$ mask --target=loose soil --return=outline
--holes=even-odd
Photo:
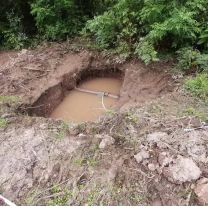
[[[208,131],[206,126],[207,106],[184,92],[179,77],[171,72],[172,63],[162,62],[147,67],[137,60],[133,60],[123,63],[116,57],[108,57],[98,53],[82,50],[75,52],[70,50],[70,45],[64,44],[45,46],[32,50],[23,50],[13,58],[1,65],[1,77],[0,92],[1,96],[18,96],[20,101],[1,102],[0,116],[7,121],[8,125],[0,128],[0,191],[2,195],[19,205],[27,206],[78,205],[126,205],[145,206],[154,205],[171,206],[175,205],[184,206],[198,206],[204,203],[204,197],[198,197],[195,189],[200,179],[208,177],[207,154],[208,143],[207,138]],[[107,113],[97,122],[78,124],[66,123],[49,118],[53,111],[74,88],[86,81],[97,77],[112,78],[122,78],[123,82],[118,103],[118,110]]]

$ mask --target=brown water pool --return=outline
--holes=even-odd
[[[82,92],[75,90],[71,90],[61,103],[52,113],[50,117],[53,118],[65,120],[65,121],[79,123],[87,121],[94,121],[98,119],[103,115],[109,110],[116,108],[116,106],[118,99],[113,98],[109,97],[104,97],[93,94]],[[115,95],[119,95],[122,84],[122,80],[115,78],[93,78],[95,79],[88,80],[80,84],[78,88],[94,91],[107,92]]]

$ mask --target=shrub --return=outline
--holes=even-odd
[[[50,40],[62,39],[63,38],[67,35],[71,36],[71,35],[75,34],[80,27],[81,21],[78,16],[79,16],[76,6],[73,0],[50,0],[52,1],[46,0],[47,1],[41,0],[35,0],[33,4],[32,5],[32,11],[31,11],[34,16],[36,21],[36,25],[39,31],[43,36],[43,38]]]
[[[23,28],[21,22],[21,18],[17,16],[16,15],[14,12],[10,12],[12,13],[7,13],[7,18],[9,23],[8,25],[9,27],[2,32],[2,34],[4,41],[3,46],[10,49],[14,48],[15,49],[19,49],[23,48],[27,41],[27,37],[25,33],[23,33]]]
[[[185,82],[185,88],[193,94],[198,97],[206,101],[207,103],[208,101],[208,74],[204,73],[200,74],[199,74],[194,78],[190,79]]]
[[[14,1],[10,0],[1,0],[0,13],[0,46],[2,46],[11,49],[16,48],[14,49],[19,49],[28,44],[28,37],[29,37],[35,34],[36,30],[33,17],[30,13],[30,2],[34,0],[18,0]]]
[[[177,52],[178,56],[178,68],[184,71],[200,72],[205,71],[203,72],[208,72],[208,54],[201,54],[200,51],[189,47],[190,48],[184,48],[180,50]]]
[[[43,38],[49,40],[62,40],[72,36],[77,35],[83,26],[86,21],[94,15],[101,12],[105,10],[106,7],[111,5],[113,1],[112,2],[108,0],[103,1],[99,0],[35,0],[32,4],[32,9],[31,13],[34,15],[36,21],[36,25],[38,29],[40,34],[43,35]]]
[[[175,51],[188,46],[196,46],[200,44],[200,48],[206,48],[208,43],[207,21],[208,21],[208,0],[183,0],[185,1],[175,0],[171,1],[165,0],[155,1],[157,0],[120,0],[107,12],[102,15],[96,17],[92,20],[88,21],[85,28],[85,33],[89,34],[96,42],[98,44],[104,48],[108,48],[111,47],[116,48],[120,46],[120,42],[128,44],[131,51],[147,63],[158,60],[157,53],[164,48]]]

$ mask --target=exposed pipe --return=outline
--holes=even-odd
[[[17,205],[13,203],[1,195],[0,196],[0,200],[1,200],[9,206],[17,206]]]
[[[93,91],[85,89],[83,89],[75,87],[75,90],[86,93],[92,94],[103,97],[104,96],[114,98],[114,99],[118,99],[120,97],[117,95],[115,95],[107,92]]]

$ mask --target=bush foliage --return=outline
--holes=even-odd
[[[208,74],[206,73],[201,73],[203,74],[199,74],[194,78],[190,79],[185,82],[185,88],[196,96],[207,102],[208,102]]]
[[[206,50],[208,45],[208,32],[207,28],[208,16],[208,0],[175,0],[171,1],[165,0],[121,0],[110,9],[110,10],[99,16],[87,22],[85,30],[101,47],[106,48],[112,47],[117,48],[123,44],[127,43],[131,51],[136,54],[147,63],[158,60],[157,53],[164,49],[167,50],[176,51],[182,48],[190,46],[199,48],[201,50]]]
[[[30,39],[36,35],[43,40],[64,40],[68,37],[71,37],[78,34],[80,30],[84,27],[85,22],[94,16],[104,12],[104,10],[111,7],[115,0],[15,0],[17,1],[9,0],[2,0],[0,11],[0,45],[5,46],[3,47],[20,49],[28,43],[28,37]]]
[[[19,48],[23,47],[31,36],[38,35],[43,39],[50,40],[64,40],[68,37],[79,35],[81,30],[83,34],[93,39],[100,48],[107,49],[112,49],[117,53],[122,54],[126,57],[133,55],[140,57],[146,64],[159,59],[160,53],[168,52],[177,54],[179,59],[179,67],[183,67],[183,70],[194,69],[198,71],[207,70],[207,57],[206,53],[208,49],[208,30],[207,26],[208,18],[208,0],[175,0],[171,1],[165,0],[18,0],[14,1],[10,0],[2,0],[3,2],[0,8],[0,44],[4,44],[8,47]]]

